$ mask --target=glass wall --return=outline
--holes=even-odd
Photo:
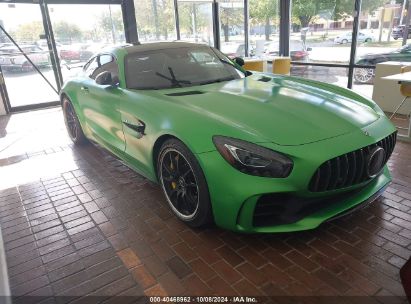
[[[135,6],[137,25],[139,40],[143,42],[168,41],[172,41],[177,39],[175,24],[175,19],[174,0],[134,0]]]
[[[291,69],[291,75],[315,80],[330,83],[344,87],[348,86],[347,85],[348,79],[348,68],[328,67],[321,66],[299,65],[294,65]]]
[[[280,23],[279,0],[267,0],[263,1],[259,0],[249,0],[249,36],[250,44],[249,51],[250,55],[260,57],[265,56],[269,57],[278,56],[279,52],[279,27]]]
[[[219,13],[220,35],[220,45],[221,51],[231,57],[245,56],[245,47],[244,14],[244,0],[218,0],[219,6]]]
[[[389,61],[400,61],[402,62],[411,61],[411,47],[407,46],[402,47],[405,20],[404,15],[406,7],[403,6],[403,1],[387,1],[371,0],[363,3],[361,13],[359,19],[359,42],[357,46],[356,53],[355,64],[360,65],[365,65],[354,69],[353,89],[370,97],[372,96],[373,86],[373,82],[375,74],[374,66],[378,63]]]
[[[62,72],[63,78],[64,79],[78,72],[84,64],[92,55],[105,47],[125,43],[123,19],[120,5],[107,5],[95,4],[91,5],[81,4],[57,4],[53,5],[49,5],[49,13],[52,25]]]
[[[3,73],[11,107],[18,107],[51,102],[58,100],[57,87],[53,71],[51,67],[50,54],[46,42],[41,38],[45,33],[43,26],[41,11],[38,4],[8,3],[0,3],[0,23],[14,40],[19,45],[20,49],[0,30],[0,66]],[[36,70],[32,63],[41,71],[46,79],[50,82],[51,87]]]
[[[181,40],[198,43],[202,43],[214,46],[213,14],[212,1],[191,1],[179,0],[178,3],[179,18],[180,24],[180,30]]]
[[[350,56],[353,26],[353,18],[352,13],[355,1],[345,1],[333,0],[327,1],[315,0],[311,1],[301,0],[292,0],[291,17],[290,46],[290,54],[292,61],[311,63],[334,64],[348,64],[350,60]]]
[[[295,0],[285,3],[290,3],[290,26],[289,47],[292,63],[291,74],[333,83],[347,87],[349,74],[353,71],[353,89],[371,98],[376,64],[385,61],[411,61],[411,45],[403,44],[402,40],[405,29],[407,5],[403,0],[364,0],[357,19],[353,13],[357,0]],[[134,0],[136,24],[140,42],[175,41],[179,31],[181,40],[214,46],[219,45],[221,50],[231,57],[244,56],[247,48],[249,57],[263,57],[269,59],[279,54],[280,40],[288,37],[280,37],[280,0],[176,0]],[[75,73],[93,53],[106,46],[125,43],[124,26],[121,5],[93,4],[49,4],[48,8],[64,79]],[[32,58],[45,58],[39,66],[51,83],[55,84],[47,43],[44,38],[44,30],[39,5],[14,3],[1,3],[0,21],[17,39],[20,45],[37,47],[30,51]],[[6,69],[10,89],[14,79],[25,77],[34,71],[27,62],[23,74],[12,74]],[[356,44],[352,44],[354,21],[358,19],[358,34]],[[0,34],[1,48],[11,43]],[[34,83],[41,76],[34,73],[27,82]],[[47,96],[54,96],[52,88],[43,90]],[[355,58],[350,58],[352,46],[356,45]],[[23,18],[15,18],[17,10]],[[56,98],[48,97],[42,99],[47,101]],[[175,23],[177,10],[179,23]],[[249,14],[245,15],[245,3]]]

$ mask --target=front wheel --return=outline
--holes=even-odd
[[[64,98],[62,104],[66,128],[69,135],[74,144],[79,145],[81,145],[87,142],[87,140],[84,134],[79,121],[77,115],[71,102],[66,98]]]
[[[374,75],[374,70],[370,68],[356,68],[354,72],[354,78],[358,83],[367,84],[365,83],[370,83]]]
[[[169,139],[162,146],[158,157],[157,166],[157,174],[164,193],[171,209],[176,216],[191,227],[197,227],[204,226],[212,222],[212,211],[208,188],[204,174],[197,160],[190,150],[180,141],[176,139]]]

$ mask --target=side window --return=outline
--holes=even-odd
[[[87,63],[84,67],[84,71],[88,77],[95,79],[91,76],[93,76],[93,74],[98,67],[98,63],[97,58],[99,57],[95,57]]]
[[[210,55],[209,53],[201,51],[197,51],[191,51],[190,54],[194,60],[191,60],[191,62],[195,61],[201,64],[213,62],[215,58]]]
[[[102,72],[107,71],[109,71],[112,75],[112,79],[118,78],[118,68],[117,63],[113,57],[112,55],[105,54],[98,56],[98,66],[92,73],[91,78],[95,79],[96,76]]]

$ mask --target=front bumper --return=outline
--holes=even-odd
[[[370,125],[348,134],[310,144],[295,146],[280,146],[269,143],[260,145],[285,154],[292,158],[294,163],[294,169],[288,178],[269,178],[252,176],[241,173],[228,164],[217,151],[202,153],[197,156],[206,178],[212,203],[214,218],[217,225],[226,229],[243,232],[252,233],[256,232],[260,233],[285,232],[313,229],[317,227],[322,223],[367,201],[371,198],[375,199],[378,193],[390,183],[390,176],[387,166],[380,175],[369,182],[338,190],[315,193],[308,191],[308,185],[315,171],[325,161],[379,141],[396,130],[384,117]],[[260,198],[274,193],[291,195],[307,201],[318,199],[326,202],[320,208],[291,223],[260,226],[255,224],[254,219],[255,207]],[[291,205],[293,202],[284,202]],[[347,192],[351,195],[343,195]],[[326,203],[329,197],[329,204]]]

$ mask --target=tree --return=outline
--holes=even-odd
[[[339,20],[344,18],[348,15],[352,15],[354,8],[354,1],[350,0],[293,0],[292,5],[292,14],[295,19],[299,20],[301,27],[308,27],[312,22],[316,16],[320,15],[327,16],[332,16],[331,18],[335,20]],[[373,11],[385,3],[390,2],[389,0],[362,0],[362,11],[372,12]]]
[[[58,23],[54,24],[53,25],[53,30],[55,34],[57,40],[62,41],[64,41],[70,43],[77,40],[77,41],[81,40],[82,36],[82,33],[80,29],[76,24],[67,22],[68,21],[59,21]]]
[[[308,26],[314,17],[318,14],[319,8],[319,2],[321,1],[309,0],[294,0],[292,3],[292,12],[293,16],[299,20],[301,27],[308,27]]]
[[[104,11],[98,18],[98,24],[104,32],[105,33],[111,33],[113,43],[115,44],[117,40],[117,32],[124,32],[123,22],[122,17],[121,11],[119,10],[111,11],[111,9],[107,10],[109,11]]]
[[[271,32],[271,21],[278,23],[279,15],[278,7],[279,5],[278,0],[250,0],[250,19],[255,25],[264,24],[265,32],[265,36],[266,40],[271,40],[269,39]]]
[[[206,30],[208,25],[210,21],[207,17],[206,11],[204,9],[206,4],[200,3],[196,3],[192,2],[192,3],[187,2],[187,3],[182,2],[179,6],[180,28],[182,34],[190,34],[193,38],[197,39],[199,35],[197,34]]]
[[[238,2],[220,2],[220,20],[221,26],[223,30],[224,36],[224,41],[227,42],[229,41],[229,36],[230,26],[236,26],[243,27],[244,21],[244,13],[243,8],[241,3],[240,7],[237,6]]]
[[[31,22],[19,25],[17,29],[13,32],[13,37],[15,37],[15,40],[21,43],[33,43],[40,39],[40,34],[44,34],[44,30],[42,22],[38,21],[35,21]]]
[[[139,35],[145,37],[143,36],[149,35],[148,39],[150,39],[154,36],[156,40],[162,39],[162,37],[166,40],[168,39],[169,33],[175,31],[174,12],[173,0],[140,0],[136,6],[136,16]]]

